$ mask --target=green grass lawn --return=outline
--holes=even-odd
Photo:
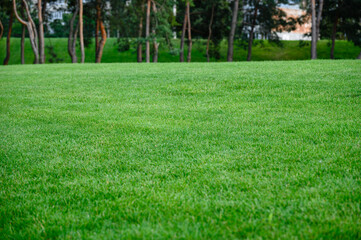
[[[361,60],[320,61],[309,61],[222,63],[104,64],[76,64],[11,66],[0,68],[0,239],[261,239],[361,239]]]
[[[299,41],[282,41],[282,46],[278,46],[265,41],[260,41],[256,40],[253,47],[253,51],[252,60],[256,61],[273,60],[305,60],[310,59],[310,42],[305,42],[306,46],[300,47]],[[129,50],[120,52],[118,49],[117,38],[109,38],[106,43],[102,60],[103,63],[126,62],[136,62],[137,58],[136,53],[136,49],[131,47]],[[71,60],[67,51],[67,38],[47,38],[45,41],[46,46],[52,46],[56,56],[52,56],[48,49],[46,49],[46,60],[49,64],[50,61],[70,64]],[[335,59],[355,59],[359,54],[361,49],[350,42],[344,41],[336,41],[335,50]],[[192,62],[207,62],[205,53],[206,45],[206,40],[194,40],[192,51]],[[179,62],[179,54],[171,53],[166,43],[162,42],[159,51],[159,62]],[[9,64],[20,64],[20,39],[16,38],[12,38],[11,56]],[[330,59],[330,41],[326,40],[318,41],[318,57],[321,59]],[[242,47],[240,42],[236,41],[235,46],[234,61],[245,61],[247,57],[247,51]],[[218,61],[225,62],[227,58],[227,41],[222,41],[220,49],[220,59],[211,58],[211,62]],[[86,62],[93,63],[95,59],[94,40],[91,45],[85,49]],[[29,40],[27,38],[25,52],[25,60],[28,64],[32,63],[34,59]],[[1,65],[5,56],[6,48],[6,37],[0,41],[0,57]],[[179,40],[173,40],[174,48],[179,49]],[[78,57],[80,60],[80,52],[78,46]]]

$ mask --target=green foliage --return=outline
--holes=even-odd
[[[138,37],[137,32],[138,34],[138,23],[139,25],[138,19],[142,13],[141,12],[141,2],[144,2],[139,0],[133,1],[128,6],[126,0],[110,0],[111,9],[108,17],[110,29],[113,33],[119,34],[119,38],[123,38]]]
[[[293,30],[297,21],[293,19],[287,19],[285,12],[279,9],[279,5],[288,3],[288,0],[245,0],[244,2],[246,6],[245,9],[244,25],[244,30],[248,33],[252,27],[250,27],[254,22],[256,27],[258,25],[258,33],[264,35],[268,39],[276,42],[278,41],[278,37],[275,32],[284,31],[288,31]],[[254,20],[254,14],[257,9],[257,16]]]
[[[222,0],[222,1],[218,0],[216,1],[214,0],[209,2],[207,1],[201,1],[198,7],[195,11],[205,11],[205,13],[197,14],[194,16],[197,17],[194,22],[202,22],[203,19],[203,24],[199,26],[199,30],[203,33],[200,37],[205,39],[208,37],[209,29],[208,30],[211,17],[212,9],[212,5],[216,6],[215,7],[214,16],[212,27],[212,41],[215,46],[219,45],[222,39],[227,38],[230,30],[231,15],[231,11],[230,4],[226,1]]]
[[[4,33],[3,37],[6,37],[6,33],[8,32],[8,28],[10,16],[10,12],[12,9],[12,0],[2,0],[0,4],[0,18],[2,22],[4,29]]]
[[[50,36],[59,38],[64,38],[69,36],[69,24],[64,25],[62,20],[57,19],[50,23],[50,26],[54,32],[54,34],[49,34]],[[67,23],[69,22],[67,21],[63,21]]]
[[[361,239],[361,184],[360,180],[361,132],[360,106],[361,102],[361,61],[316,61],[281,62],[162,64],[67,64],[15,66],[0,66],[0,180],[0,239],[328,239]]]
[[[152,12],[152,26],[155,30],[155,36],[153,33],[152,38],[157,38],[170,39],[173,35],[172,31],[172,27],[171,23],[173,18],[173,11],[174,1],[164,0],[157,0],[159,1],[155,1],[157,9],[157,13]]]
[[[300,40],[299,43],[299,47],[302,48],[306,46],[309,46],[311,44],[307,41]],[[327,47],[330,47],[329,41],[327,44]]]
[[[212,27],[212,34],[211,39],[212,43],[210,51],[211,57],[215,54],[219,56],[219,45],[222,40],[228,36],[230,27],[231,17],[231,12],[230,3],[225,0],[216,0],[208,1],[198,0],[194,0],[191,9],[191,13],[192,37],[195,38],[207,39],[209,34],[209,26],[212,13],[212,7],[214,4],[214,17]],[[177,28],[178,34],[180,36],[181,31],[184,18],[185,6],[183,2],[177,2],[177,20],[179,24]]]
[[[57,55],[54,51],[54,47],[51,45],[47,45],[49,46],[46,46],[47,51],[48,55],[47,54],[48,58],[48,62],[51,63],[60,63],[64,61],[64,59],[60,58],[59,59]]]
[[[130,49],[131,45],[131,39],[127,38],[121,38],[117,39],[118,52],[119,51],[120,52],[128,51]]]
[[[351,41],[355,44],[361,46],[361,21],[360,23],[361,15],[361,1],[357,0],[327,0],[325,2],[322,20],[321,29],[321,36],[326,39],[331,37],[334,23],[337,21],[337,29],[336,39],[345,39],[345,35],[347,40]]]
[[[344,17],[341,27],[345,29],[344,32],[346,33],[348,40],[352,41],[355,45],[361,46],[361,20],[360,22],[361,16],[361,1],[355,0],[349,0],[346,2],[350,3],[344,8],[342,13]]]
[[[111,10],[109,18],[110,28],[119,38],[118,42],[119,44],[118,48],[120,51],[130,49],[130,44],[134,44],[135,42],[129,39],[136,39],[136,43],[143,43],[147,40],[152,41],[156,38],[158,42],[164,39],[168,39],[168,43],[172,35],[171,24],[173,17],[172,9],[174,1],[164,0],[153,1],[156,3],[157,13],[154,13],[152,6],[151,11],[150,35],[148,39],[145,38],[145,22],[146,18],[145,14],[147,6],[146,5],[146,1],[142,0],[131,1],[131,2],[126,1],[110,0]],[[139,36],[139,26],[141,17],[142,18],[143,30],[140,38]],[[173,47],[169,43],[168,47]],[[152,33],[154,28],[155,34]]]

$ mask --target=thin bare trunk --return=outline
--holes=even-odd
[[[30,39],[33,50],[35,56],[33,64],[38,64],[40,60],[38,42],[38,35],[37,31],[36,26],[31,16],[31,15],[28,4],[27,3],[25,0],[23,0],[23,4],[24,4],[28,20],[28,24],[29,39]]]
[[[42,5],[42,0],[38,0],[38,12],[39,30],[39,37],[38,41],[39,51],[39,63],[43,64],[44,62],[45,64],[45,53],[44,48],[45,50],[44,41],[44,31],[43,22]]]
[[[228,62],[232,62],[233,60],[233,48],[235,32],[237,24],[238,13],[239,5],[239,0],[235,0],[234,3],[233,11],[232,16],[231,28],[228,41],[228,49],[227,60]]]
[[[69,23],[70,27],[69,33],[68,44],[68,52],[71,58],[72,62],[73,63],[77,63],[76,48],[76,41],[79,24],[79,22],[78,21],[75,31],[74,28],[74,23],[79,11],[79,7],[77,3],[75,10],[75,11]]]
[[[332,35],[332,44],[330,54],[330,58],[333,59],[334,59],[334,55],[335,43],[337,28],[338,20],[338,15],[337,13],[336,18],[333,24]]]
[[[137,49],[137,60],[139,63],[142,62],[142,46],[143,46],[141,41],[140,40],[143,34],[143,19],[144,7],[144,3],[146,2],[142,1],[141,8],[141,13],[139,25],[139,30],[138,35],[139,41]]]
[[[100,63],[101,61],[102,56],[104,47],[105,44],[107,39],[107,35],[105,27],[101,17],[101,11],[100,0],[98,0],[97,3],[97,28],[98,26],[101,34],[101,40],[98,42],[97,40],[96,62],[95,60],[96,63]]]
[[[0,41],[3,35],[4,29],[4,28],[2,23],[0,19]]]
[[[248,50],[247,61],[251,61],[252,53],[252,49],[254,34],[254,25],[252,25],[249,38],[248,46]]]
[[[150,44],[149,39],[150,23],[150,12],[151,4],[151,0],[149,0],[147,1],[147,5],[146,22],[146,62],[149,63],[150,61]]]
[[[24,52],[25,46],[25,39],[26,29],[25,25],[22,25],[22,30],[21,45],[21,64],[25,64],[25,56]]]
[[[184,62],[184,42],[185,34],[187,26],[187,22],[188,18],[187,15],[187,11],[186,9],[185,13],[183,25],[182,29],[182,33],[180,45],[180,62]]]
[[[99,50],[97,56],[97,63],[100,63],[102,58],[103,51],[107,38],[107,33],[104,25],[102,21],[101,20],[100,25],[101,39],[99,43]]]
[[[72,60],[73,63],[73,56],[72,45],[73,41],[74,27],[74,23],[76,16],[76,12],[75,12],[72,17],[69,23],[70,27],[69,31],[68,44],[68,53]]]
[[[46,14],[45,16],[47,3],[48,0],[42,0],[42,10],[43,22],[46,22]]]
[[[191,29],[190,12],[190,3],[188,0],[187,5],[187,21],[188,25],[187,23],[188,37],[188,51],[187,62],[191,62],[191,56],[192,46]]]
[[[95,59],[98,59],[97,58],[97,54],[99,49],[99,38],[100,22],[100,6],[99,8],[97,4],[96,9],[97,13],[96,22],[95,41]],[[96,60],[95,61],[96,62],[98,60]]]
[[[25,47],[25,40],[26,30],[26,26],[24,25],[22,25],[22,29],[21,44],[20,43],[21,47],[21,51],[20,55],[21,59],[21,64],[25,64],[25,55],[24,51]],[[24,8],[24,4],[22,2],[21,17],[24,18],[25,18]]]
[[[172,41],[171,43],[169,36],[168,35],[168,33],[165,33],[165,40],[166,38],[168,48],[170,49],[174,48],[173,47]]]
[[[317,22],[316,27],[317,27],[316,31],[318,32],[316,32],[317,40],[317,42],[319,37],[320,39],[320,25],[322,16],[323,4],[323,0],[319,0],[319,7],[317,17]]]
[[[156,62],[154,63],[158,62],[158,55],[159,49],[158,51],[159,47],[159,43],[154,42],[153,47],[154,45],[154,49],[153,62]]]
[[[47,2],[50,0],[42,0],[42,9],[43,23],[47,21],[46,16],[46,15],[45,12],[46,14]],[[46,62],[46,58],[45,49],[44,51],[44,63]],[[45,45],[44,38],[43,36],[44,48],[45,48]],[[45,36],[45,34],[42,35]]]
[[[14,18],[14,13],[15,12],[11,11],[9,21],[9,27],[7,36],[6,47],[6,56],[3,62],[3,65],[8,65],[8,63],[10,59],[10,43],[12,30],[12,26]]]
[[[142,46],[143,46],[141,42],[138,43],[137,52],[137,60],[139,63],[142,62]],[[139,32],[138,34],[139,40],[142,36],[143,26],[143,17],[141,17],[140,20],[139,28]]]
[[[252,48],[254,36],[254,29],[256,22],[257,17],[258,9],[259,0],[258,0],[257,4],[255,6],[254,15],[253,17],[251,29],[249,39],[248,46],[248,50],[247,61],[251,61],[252,53]]]
[[[84,63],[85,59],[84,44],[83,27],[83,0],[79,0],[79,36],[80,40],[81,58],[81,63]]]
[[[24,6],[26,13],[28,21],[25,21],[18,15],[16,5],[16,0],[13,0],[13,7],[15,15],[19,22],[27,27],[29,35],[29,38],[34,55],[34,62],[35,64],[39,63],[39,52],[37,40],[38,40],[38,36],[36,28],[31,16],[29,8],[27,2],[24,0],[22,2]]]
[[[155,17],[155,27],[154,25],[152,30],[153,38],[153,46],[154,50],[153,57],[153,62],[158,62],[158,55],[159,43],[157,42],[156,33],[156,29],[158,25],[158,22],[156,14],[157,14],[157,10],[156,5],[154,1],[152,1],[153,13],[154,11]]]
[[[243,31],[245,24],[245,18],[247,10],[244,6],[246,5],[246,0],[242,0],[242,16],[243,16],[241,25],[239,29],[240,29],[240,31],[239,35],[242,36]]]
[[[33,33],[35,37],[34,38],[34,45],[36,44],[37,55],[36,58],[34,58],[33,64],[39,64],[40,62],[39,48],[38,46],[39,40],[37,31],[35,23],[34,23],[32,19],[30,23],[33,29],[34,29]]]
[[[76,47],[77,38],[79,30],[79,22],[78,20],[76,27],[73,37],[73,43],[72,47],[74,54],[74,58],[76,64],[77,62]]]
[[[317,35],[316,18],[316,11],[315,0],[311,0],[311,4],[312,20],[312,31],[311,54],[311,59],[317,59]]]
[[[207,42],[206,51],[207,60],[208,62],[210,61],[209,50],[210,41],[212,33],[212,27],[214,15],[214,10],[215,6],[213,3],[212,8],[211,17],[209,25],[209,33]]]

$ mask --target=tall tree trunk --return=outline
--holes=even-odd
[[[214,10],[215,6],[213,3],[212,8],[211,17],[209,25],[209,33],[207,41],[206,51],[207,61],[208,62],[210,61],[209,50],[210,41],[212,33],[212,27],[214,15]]]
[[[96,59],[97,59],[97,56],[99,48],[99,38],[100,22],[100,8],[98,6],[98,2],[97,0],[96,13],[97,11],[96,18],[96,23],[95,40],[95,59]],[[96,60],[95,61],[96,62],[98,60]]]
[[[45,63],[45,57],[44,34],[43,20],[42,7],[42,0],[38,0],[38,12],[39,30],[39,37],[38,41],[39,51],[39,63],[41,64]]]
[[[36,49],[37,53],[36,57],[34,59],[33,64],[39,64],[40,62],[39,48],[38,43],[39,45],[39,39],[38,34],[35,23],[34,23],[32,19],[30,23],[31,24],[34,31],[34,47],[36,44]]]
[[[159,47],[159,42],[158,44],[155,40],[153,44],[154,49],[153,60],[153,62],[156,62],[154,63],[158,62],[158,58],[159,50],[158,51]]]
[[[78,21],[75,31],[74,28],[74,23],[79,11],[79,7],[77,3],[75,10],[75,11],[69,23],[70,27],[69,33],[68,44],[68,52],[71,58],[72,62],[73,63],[77,63],[76,48],[76,41],[79,24],[79,22]]]
[[[311,59],[317,59],[317,35],[316,18],[316,11],[315,0],[311,0],[311,4],[312,20],[312,31],[311,54]]]
[[[254,34],[254,25],[252,25],[249,38],[248,46],[248,50],[247,61],[251,61],[252,53],[252,49]]]
[[[228,47],[227,60],[228,62],[232,62],[233,60],[233,48],[235,31],[237,24],[238,13],[239,5],[239,0],[235,0],[234,3],[232,17],[231,28],[228,40]]]
[[[25,21],[18,15],[16,5],[16,0],[13,0],[13,7],[15,15],[19,22],[27,27],[28,30],[30,43],[34,54],[34,64],[40,63],[39,62],[39,56],[38,39],[38,35],[36,27],[31,16],[31,15],[27,1],[23,0],[22,3],[24,7],[28,21]]]
[[[72,47],[73,43],[74,25],[73,27],[76,16],[76,12],[75,12],[72,17],[69,23],[70,27],[69,29],[68,44],[68,53],[71,58],[72,62],[73,64],[74,62],[74,58],[73,51]]]
[[[240,33],[239,33],[241,37],[242,35],[245,23],[245,18],[247,9],[243,6],[246,6],[246,1],[248,0],[242,0],[242,21],[241,25],[239,29]]]
[[[332,44],[330,54],[330,58],[333,59],[334,59],[334,55],[335,43],[337,28],[338,20],[339,18],[337,13],[335,20],[333,24],[332,35]]]
[[[154,51],[153,58],[153,62],[158,62],[158,55],[159,43],[157,42],[156,33],[156,29],[158,25],[157,16],[157,10],[156,5],[154,1],[152,1],[153,13],[154,11],[155,17],[155,27],[154,25],[152,30],[153,36],[153,45]]]
[[[167,44],[168,48],[171,49],[173,48],[173,45],[171,41],[170,42],[170,38],[168,34],[169,33],[165,33],[165,37]]]
[[[49,0],[42,0],[42,11],[43,25],[44,23],[46,27],[47,17],[46,13],[47,9],[47,4]],[[45,50],[44,55],[44,64],[46,61],[46,50]],[[44,48],[45,48],[45,44],[46,45],[44,41]],[[45,34],[42,35],[45,37]]]
[[[191,56],[192,46],[191,29],[190,12],[190,3],[188,0],[187,5],[187,21],[188,25],[187,23],[188,37],[188,51],[187,62],[191,62]]]
[[[84,63],[85,59],[84,44],[83,27],[83,0],[78,0],[79,2],[79,36],[80,40],[81,58],[81,63]]]
[[[139,40],[137,48],[137,61],[138,63],[142,62],[142,45],[143,47],[141,40],[140,40],[143,34],[143,20],[144,6],[145,2],[143,0],[141,3],[141,13],[139,25],[139,29],[138,36]]]
[[[105,30],[104,24],[101,17],[101,11],[100,0],[97,0],[97,25],[99,28],[101,35],[101,40],[98,42],[97,40],[96,62],[95,60],[96,63],[100,63],[101,61],[102,56],[105,43],[106,43],[107,37],[106,28]]]
[[[21,64],[25,64],[25,56],[24,52],[25,46],[25,39],[26,29],[25,25],[22,25],[22,30],[21,45]]]
[[[151,4],[151,0],[149,0],[147,1],[147,5],[146,22],[146,62],[149,63],[150,61],[150,44],[149,39],[150,23],[150,12]]]
[[[137,48],[137,62],[140,63],[142,62],[142,44],[143,43],[139,42]],[[143,17],[140,18],[139,31],[138,33],[139,41],[142,36],[143,26]]]
[[[182,29],[182,33],[180,45],[180,62],[184,62],[184,44],[185,34],[187,26],[187,19],[188,21],[187,13],[187,9],[185,12],[183,25]]]
[[[251,29],[249,39],[248,46],[248,50],[247,61],[251,61],[252,53],[252,48],[254,36],[254,29],[256,22],[258,11],[258,5],[260,0],[258,0],[257,4],[255,6],[254,15],[253,17]]]
[[[4,28],[2,23],[0,19],[0,41],[3,35],[4,29]]]
[[[31,16],[31,15],[27,1],[23,0],[22,3],[24,7],[27,17],[28,21],[25,21],[18,15],[16,5],[16,0],[13,0],[13,9],[16,17],[20,23],[26,26],[28,30],[30,43],[34,54],[34,64],[40,63],[39,62],[39,56],[38,39],[38,35],[36,27]]]
[[[322,16],[323,4],[323,0],[319,0],[319,7],[317,16],[316,31],[317,40],[315,41],[318,41],[318,39],[320,36],[320,25]]]
[[[49,0],[42,0],[42,10],[43,22],[46,22],[46,17],[45,12],[46,14],[47,1]]]
[[[26,26],[22,24],[22,29],[21,44],[20,43],[21,47],[21,51],[20,55],[21,59],[21,64],[25,64],[25,52],[24,54],[25,48],[25,40],[26,30]],[[21,17],[24,18],[25,18],[24,8],[25,8],[23,3],[22,2]]]
[[[103,51],[107,38],[107,34],[105,28],[105,27],[102,21],[101,20],[100,25],[101,39],[99,43],[99,50],[98,48],[96,63],[100,63],[102,58]]]
[[[73,63],[77,63],[78,61],[77,55],[76,52],[76,47],[77,37],[79,29],[79,22],[77,22],[76,30],[75,31],[73,36],[73,40],[72,49],[74,57],[72,61]]]
[[[12,30],[12,26],[14,18],[14,13],[15,12],[11,11],[9,21],[9,25],[7,37],[6,46],[6,56],[3,62],[3,65],[8,65],[8,64],[10,57],[10,46],[11,42],[10,44]]]

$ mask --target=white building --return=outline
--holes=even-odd
[[[309,21],[302,25],[296,24],[296,29],[290,32],[285,31],[283,32],[278,32],[277,34],[280,40],[311,40],[311,36],[306,36],[304,35],[311,32],[311,22],[309,18]],[[298,4],[291,5],[287,4],[281,4],[279,8],[285,12],[287,14],[287,18],[293,18],[295,19],[300,17],[301,16],[306,14],[306,11],[301,9]]]

